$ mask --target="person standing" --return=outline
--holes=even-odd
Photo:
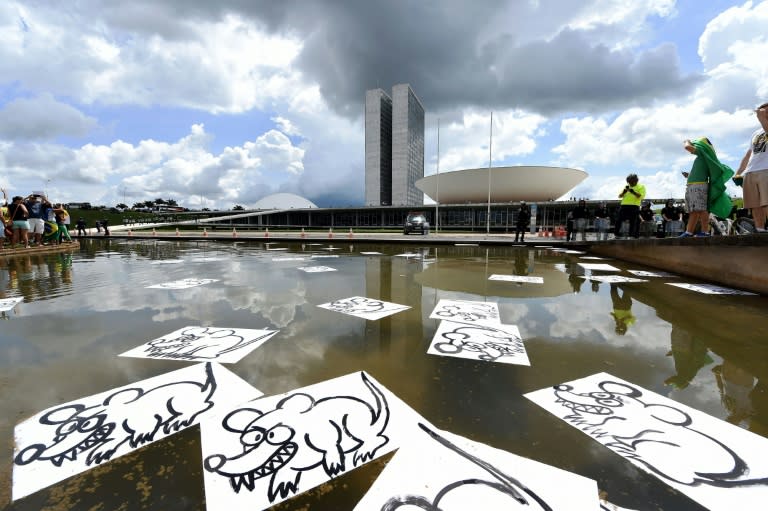
[[[742,160],[734,178],[740,178],[743,173],[743,191],[744,207],[750,209],[756,228],[758,232],[766,232],[766,223],[768,223],[768,103],[764,103],[755,110],[756,115],[761,127],[754,131],[750,140],[750,146]]]
[[[595,222],[596,240],[608,240],[608,232],[610,225],[610,214],[605,202],[601,202],[599,206],[595,210]]]
[[[43,216],[43,203],[41,195],[29,195],[24,203],[24,205],[28,213],[28,218],[29,231],[28,234],[33,234],[33,242],[38,245],[42,245],[42,240],[45,229],[45,224]]]
[[[640,231],[643,238],[650,238],[656,231],[655,215],[651,207],[651,201],[645,201],[639,211]]]
[[[639,183],[639,179],[637,175],[633,173],[628,175],[626,179],[627,184],[618,196],[621,200],[617,219],[614,231],[614,237],[619,239],[622,226],[625,220],[629,221],[629,228],[628,235],[633,238],[639,238],[639,209],[646,192],[645,186]]]
[[[684,141],[684,149],[690,153],[696,155],[690,172],[682,172],[687,179],[685,196],[686,204],[689,214],[686,230],[678,237],[689,237],[693,236],[702,237],[709,236],[709,212],[724,219],[731,213],[732,203],[726,192],[725,184],[734,174],[732,169],[719,161],[709,138],[703,137],[698,139]],[[702,227],[697,231],[697,223]]]
[[[13,231],[12,246],[14,246],[18,243],[23,242],[25,248],[30,248],[28,237],[29,225],[27,218],[28,218],[28,212],[21,196],[15,196],[9,208],[9,214],[13,223]]]
[[[80,217],[77,222],[76,224],[77,232],[77,236],[80,237],[86,236],[86,222],[84,218]]]
[[[586,241],[586,230],[589,214],[585,200],[580,199],[576,208],[572,209],[572,216],[574,224],[574,228],[575,232],[580,233],[582,241]],[[573,240],[575,240],[575,236],[573,236]]]
[[[2,191],[3,197],[3,203],[0,207],[0,227],[0,250],[3,250],[6,236],[5,231],[10,219],[8,208],[7,194],[5,188],[0,188],[0,191]],[[12,234],[12,228],[11,231]]]
[[[531,213],[530,208],[525,201],[521,201],[516,220],[515,241],[517,244],[518,240],[518,236],[520,236],[520,241],[524,241],[525,233],[529,226],[531,217]]]
[[[663,229],[666,236],[677,236],[682,229],[681,222],[681,212],[675,205],[673,199],[668,199],[665,206],[661,211],[663,222]]]
[[[57,204],[53,209],[58,229],[58,243],[60,244],[64,242],[70,243],[72,240],[67,227],[69,215],[63,204]]]

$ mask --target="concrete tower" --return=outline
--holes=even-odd
[[[392,99],[381,89],[366,90],[365,121],[365,204],[375,206],[392,204]]]

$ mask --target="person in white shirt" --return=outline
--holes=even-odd
[[[749,147],[734,177],[735,180],[743,175],[743,191],[744,207],[750,209],[756,228],[758,232],[766,232],[766,225],[768,221],[768,103],[764,103],[755,110],[756,115],[761,127],[752,134]]]

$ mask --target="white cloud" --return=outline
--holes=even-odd
[[[97,125],[96,119],[85,115],[70,105],[57,101],[51,94],[43,93],[36,97],[30,98],[17,98],[6,103],[0,111],[0,137],[11,140],[31,140],[50,139],[60,136],[84,136]]]

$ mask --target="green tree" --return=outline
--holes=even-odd
[[[234,211],[243,211],[245,208],[243,206],[239,205],[235,205],[232,209]]]

